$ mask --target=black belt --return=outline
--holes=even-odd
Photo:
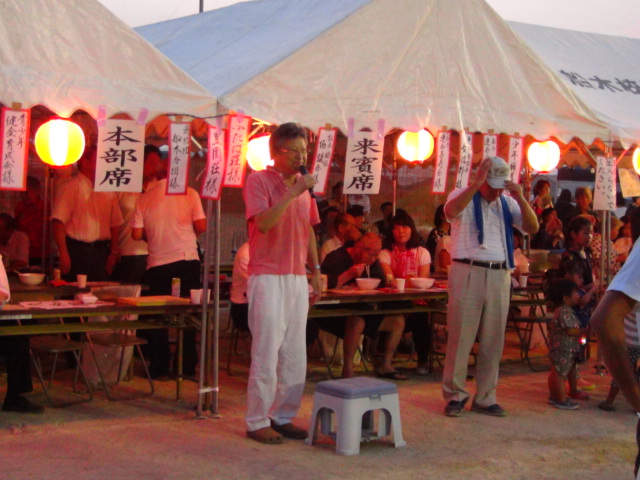
[[[92,242],[85,242],[75,239],[71,237],[67,236],[66,239],[68,243],[82,245],[91,248],[109,248],[111,241],[109,240],[99,240]]]
[[[464,258],[466,259],[453,259],[454,262],[462,263],[467,264],[473,266],[478,266],[484,268],[497,270],[502,269],[508,268],[506,262],[490,262],[474,260]]]

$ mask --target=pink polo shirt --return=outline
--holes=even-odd
[[[249,233],[250,256],[249,267],[249,275],[267,274],[272,275],[285,275],[289,274],[306,275],[305,265],[307,257],[310,227],[320,222],[316,203],[307,192],[300,195],[289,205],[276,225],[264,234],[259,231],[253,219],[256,215],[269,209],[286,194],[289,188],[284,182],[283,176],[271,167],[266,170],[253,173],[247,177],[244,192]]]

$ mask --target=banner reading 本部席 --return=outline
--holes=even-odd
[[[142,188],[145,136],[145,124],[140,125],[136,121],[123,119],[106,119],[98,123],[98,133],[95,184],[94,190],[100,192],[141,192]]]

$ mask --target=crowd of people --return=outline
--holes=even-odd
[[[529,200],[520,185],[512,182],[509,165],[499,157],[488,157],[479,164],[472,183],[450,193],[445,203],[436,207],[432,229],[423,240],[410,213],[385,201],[380,207],[380,219],[368,227],[365,221],[371,210],[367,195],[348,196],[346,205],[338,187],[321,212],[309,191],[315,182],[313,176],[299,172],[307,160],[307,132],[299,125],[285,122],[272,133],[269,146],[275,165],[247,177],[244,193],[249,240],[236,254],[231,295],[233,321],[252,332],[252,359],[247,391],[246,436],[263,443],[281,443],[284,437],[305,439],[307,431],[293,424],[302,397],[306,372],[306,348],[321,330],[344,339],[342,378],[355,377],[354,358],[362,337],[383,338],[375,352],[374,373],[381,378],[404,380],[408,378],[392,364],[400,342],[409,332],[417,355],[416,375],[427,375],[431,339],[428,319],[420,313],[362,315],[307,321],[308,309],[322,293],[322,275],[326,275],[328,288],[344,288],[363,276],[379,278],[381,287],[395,288],[399,279],[448,274],[447,342],[442,384],[445,416],[461,417],[469,400],[472,411],[500,418],[507,415],[496,396],[513,277],[527,272],[524,233],[532,248],[563,252],[560,264],[545,273],[545,292],[553,318],[549,322],[549,404],[563,410],[576,410],[592,385],[580,378],[579,367],[585,360],[584,338],[589,338],[592,317],[617,380],[600,408],[611,412],[619,389],[640,405],[640,391],[634,383],[639,347],[635,302],[640,299],[630,271],[640,254],[631,248],[639,232],[640,207],[636,198],[622,218],[612,217],[606,230],[593,206],[589,187],[576,188],[574,204],[569,190],[563,190],[554,203],[548,180],[537,181]],[[142,295],[171,294],[171,278],[181,278],[181,296],[201,285],[201,262],[196,237],[205,230],[206,220],[198,193],[189,187],[185,195],[166,195],[166,168],[159,149],[147,145],[144,154],[143,192],[115,194],[94,191],[96,149],[88,148],[78,164],[78,174],[58,186],[52,208],[51,225],[63,278],[72,281],[79,274],[87,274],[89,282],[111,279],[150,286]],[[43,248],[43,203],[39,181],[29,176],[26,191],[13,216],[0,213],[0,253],[4,262],[0,274],[0,301],[7,301],[10,295],[5,271],[38,265],[49,252]],[[31,389],[29,370],[9,370],[9,386],[2,409],[35,413],[43,411],[22,395]],[[167,330],[148,330],[150,370],[153,379],[167,379],[172,369]],[[608,266],[614,279],[600,306],[596,301],[604,292],[597,268],[605,231],[610,232]],[[184,373],[195,375],[197,359],[194,332],[185,334]],[[474,393],[467,389],[468,359],[474,343],[478,342]],[[24,367],[28,342],[12,353],[1,343],[0,348]],[[613,349],[626,339],[629,355],[625,360]],[[411,310],[412,302],[391,303],[389,308]]]
[[[195,238],[206,229],[206,220],[198,193],[189,187],[185,195],[166,195],[166,163],[157,147],[148,144],[144,150],[143,193],[129,193],[95,192],[94,185],[97,150],[88,146],[79,162],[77,175],[57,181],[51,216],[51,224],[62,279],[73,283],[79,274],[87,275],[87,281],[114,281],[148,285],[141,295],[170,295],[173,278],[180,278],[181,296],[189,296],[189,290],[202,286],[200,252]],[[38,180],[29,176],[23,199],[16,207],[15,218],[6,213],[0,214],[0,254],[4,263],[0,272],[0,300],[7,301],[10,295],[6,272],[10,270],[42,266],[43,255],[50,254],[43,247],[44,205]],[[7,357],[8,390],[3,403],[3,410],[41,414],[43,408],[30,402],[23,394],[31,390],[28,337],[0,337],[0,354]],[[151,376],[157,380],[170,379],[171,357],[167,329],[137,332],[148,339],[147,351]],[[187,376],[195,376],[197,360],[195,331],[185,331],[183,372]],[[5,340],[11,339],[10,346]]]

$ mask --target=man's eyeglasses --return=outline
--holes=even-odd
[[[278,150],[282,152],[294,155],[299,155],[305,157],[308,155],[308,151],[306,150],[292,150],[280,148]]]

